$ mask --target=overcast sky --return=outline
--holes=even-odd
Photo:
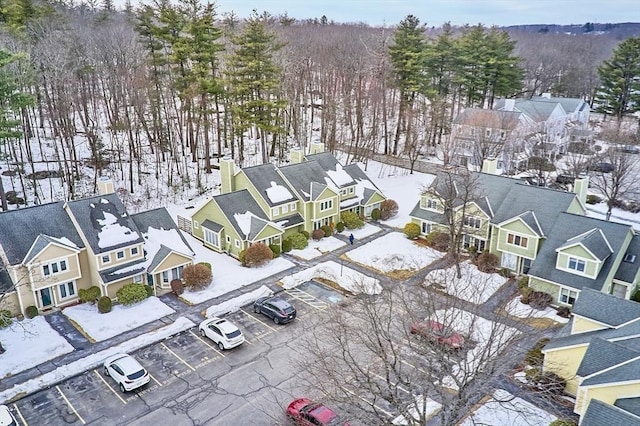
[[[439,26],[448,21],[455,25],[483,23],[487,26],[496,25],[502,26],[524,24],[583,24],[587,22],[601,23],[640,22],[640,0],[216,0],[218,15],[232,11],[241,18],[246,18],[254,8],[259,12],[266,11],[274,15],[287,13],[290,17],[301,19],[310,18],[319,18],[324,15],[331,21],[342,22],[363,22],[373,25],[394,26],[408,14],[413,14],[429,26]]]

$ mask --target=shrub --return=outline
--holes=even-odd
[[[13,321],[13,319],[9,310],[0,310],[0,329],[5,328],[11,325]]]
[[[25,314],[28,319],[31,319],[35,317],[39,314],[38,308],[36,306],[32,305],[30,306],[28,306],[25,310]]]
[[[548,343],[550,339],[546,338],[542,338],[536,343],[533,348],[528,351],[525,356],[525,361],[528,365],[535,366],[542,366],[544,359],[544,355],[542,352],[542,348]]]
[[[407,238],[412,239],[417,239],[420,234],[420,227],[418,224],[414,223],[407,223],[404,227],[403,231]]]
[[[520,290],[525,287],[529,287],[528,286],[529,279],[528,276],[522,276],[518,281],[518,289]]]
[[[536,383],[539,389],[540,389],[546,393],[549,393],[553,395],[559,395],[563,394],[566,386],[566,382],[563,378],[556,374],[552,372],[544,372],[538,379]]]
[[[425,240],[426,244],[430,247],[433,247],[435,238],[438,233],[437,231],[433,231],[426,235]]]
[[[242,266],[246,266],[246,262],[245,258],[246,254],[246,249],[241,251],[240,251],[238,255],[238,259],[240,262]]]
[[[81,301],[85,303],[89,302],[90,303],[95,303],[101,295],[101,289],[97,286],[92,286],[87,289],[78,289],[78,295]]]
[[[592,194],[588,194],[586,198],[586,203],[589,204],[596,204],[600,202],[602,200],[596,195]]]
[[[199,262],[198,264],[205,266],[210,270],[212,270],[212,267],[210,263],[206,262]]]
[[[211,283],[212,277],[212,271],[204,265],[200,264],[186,266],[183,271],[183,275],[184,285],[189,288],[193,290],[200,290],[205,288]]]
[[[499,261],[498,257],[491,253],[486,251],[479,255],[476,261],[476,265],[480,271],[486,273],[490,273],[494,272],[496,267],[499,265]]]
[[[391,199],[388,199],[381,202],[380,207],[380,219],[387,220],[395,216],[398,212],[398,206],[397,202]]]
[[[273,258],[275,258],[279,257],[281,253],[281,249],[279,245],[275,244],[270,244],[269,247],[273,254]]]
[[[467,251],[469,254],[474,255],[477,253],[478,249],[475,245],[470,245]]]
[[[542,373],[540,369],[536,367],[526,370],[525,375],[527,382],[531,384],[537,384],[539,379],[542,375]]]
[[[97,306],[98,306],[98,311],[101,313],[107,313],[111,311],[112,309],[112,300],[107,296],[103,296],[99,298]]]
[[[531,294],[533,293],[533,289],[529,287],[524,287],[519,290],[521,295],[521,303],[525,304],[529,304],[530,299],[529,299]]]
[[[308,237],[306,236],[301,232],[300,233],[296,233],[292,235],[289,237],[291,244],[292,249],[294,249],[301,250],[307,247],[308,243]]]
[[[332,235],[333,234],[333,230],[331,226],[327,225],[324,225],[320,228],[324,233],[323,237],[328,237]]]
[[[257,243],[250,245],[246,250],[245,258],[246,266],[250,267],[254,267],[263,265],[267,263],[273,259],[273,253],[267,245],[263,243]]]
[[[638,289],[631,298],[631,300],[635,301],[640,303],[640,289]]]
[[[342,222],[344,222],[345,227],[349,229],[356,229],[364,227],[364,222],[356,213],[350,212],[343,212],[341,216]]]
[[[568,419],[556,419],[549,424],[549,426],[577,426],[577,423],[572,420]]]
[[[176,296],[180,296],[184,291],[184,286],[181,279],[174,279],[170,282],[170,286],[173,292]]]
[[[325,237],[325,233],[324,230],[320,229],[315,229],[312,234],[312,238],[317,241],[318,241]]]
[[[500,269],[499,274],[504,277],[506,278],[510,278],[512,274],[511,275],[511,271],[508,268],[504,267]]]
[[[290,239],[288,238],[282,241],[282,252],[287,253],[291,251],[292,249],[292,243]]]
[[[449,234],[441,232],[439,232],[434,236],[433,241],[433,248],[440,251],[447,251],[449,248],[450,242],[450,238]]]
[[[338,222],[336,225],[336,229],[338,233],[340,233],[344,231],[345,226],[343,222]]]
[[[147,291],[144,284],[135,283],[131,283],[126,285],[121,288],[116,292],[116,296],[121,304],[126,305],[131,305],[142,301],[147,298]]]
[[[569,318],[571,313],[570,308],[566,306],[561,306],[557,308],[557,315],[564,318]]]
[[[304,234],[304,237],[308,240],[310,237],[310,235],[308,231],[304,230],[300,231],[300,232],[303,236]]]
[[[153,286],[147,285],[145,285],[145,288],[147,292],[147,297],[155,296],[154,295],[154,290]]]
[[[532,308],[540,310],[544,310],[549,306],[553,299],[551,295],[547,293],[539,291],[533,291],[529,297],[529,304]]]
[[[373,221],[377,221],[381,219],[381,212],[379,208],[374,208],[371,212],[371,218]]]

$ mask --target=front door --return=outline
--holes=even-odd
[[[50,308],[53,304],[52,296],[50,288],[43,288],[45,289],[38,290],[38,295],[40,302],[41,308],[44,309]]]

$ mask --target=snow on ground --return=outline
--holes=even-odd
[[[640,214],[627,211],[617,208],[613,208],[612,212],[611,221],[630,225],[636,230],[640,230]],[[587,211],[587,216],[605,220],[606,216],[607,206],[605,202],[601,202],[593,205],[589,204],[586,205]]]
[[[496,273],[489,274],[479,271],[478,268],[469,261],[460,263],[462,278],[458,279],[455,265],[446,269],[433,270],[426,275],[424,282],[426,286],[434,285],[443,288],[447,293],[459,298],[475,304],[485,303],[506,281],[507,279]]]
[[[207,309],[205,314],[206,318],[210,318],[214,316],[222,316],[232,312],[238,311],[242,307],[254,302],[257,298],[270,296],[274,293],[266,286],[261,286],[260,288],[224,302],[220,304],[211,306]]]
[[[16,385],[0,393],[0,401],[9,401],[19,395],[26,393],[32,393],[51,386],[68,378],[82,373],[87,370],[101,366],[105,359],[112,355],[119,353],[129,353],[134,352],[142,348],[163,340],[171,336],[194,327],[194,323],[188,319],[180,316],[174,323],[134,338],[120,344],[78,360],[59,367],[38,377]]]
[[[355,241],[362,239],[375,234],[381,231],[380,228],[369,223],[365,223],[363,227],[358,229],[345,229],[342,234],[343,235],[348,238],[350,234],[354,234]]]
[[[103,341],[132,329],[156,320],[175,312],[174,310],[162,302],[156,297],[149,297],[143,301],[134,305],[129,306],[119,305],[114,305],[111,312],[103,314],[98,311],[97,305],[87,303],[74,306],[63,309],[62,313],[81,327],[83,331],[87,334],[95,341]]]
[[[0,355],[0,378],[32,368],[56,357],[73,351],[75,349],[69,343],[52,328],[43,316],[37,316],[32,319],[25,319],[21,321],[15,321],[8,327],[0,330],[0,340],[6,352]]]
[[[546,425],[557,419],[557,417],[534,406],[521,398],[515,397],[506,391],[497,388],[491,398],[468,416],[461,424],[464,426],[483,425],[533,426]]]
[[[505,308],[508,314],[521,318],[548,318],[556,322],[562,323],[566,323],[570,320],[557,315],[557,311],[553,307],[548,307],[543,310],[534,309],[529,305],[520,302],[520,296],[517,296],[507,304]]]
[[[416,401],[412,406],[408,408],[409,414],[416,420],[420,420],[422,411],[424,408],[424,414],[426,419],[430,419],[432,417],[441,409],[442,405],[439,403],[427,397],[425,397],[421,395],[415,397]],[[402,415],[396,417],[392,422],[393,425],[407,425],[408,423],[407,419]]]
[[[345,242],[334,237],[326,237],[318,241],[310,239],[307,248],[300,250],[291,250],[290,254],[296,257],[307,260],[316,258],[326,253],[342,247],[346,245]]]
[[[207,262],[211,264],[212,268],[212,284],[204,290],[195,292],[186,290],[180,297],[192,304],[197,304],[222,295],[272,275],[296,266],[291,262],[280,257],[272,260],[267,264],[261,267],[250,268],[244,267],[236,259],[225,254],[217,253],[203,246],[201,242],[187,234],[183,234],[196,254],[195,258],[195,262]]]
[[[416,244],[411,240],[407,239],[405,235],[397,232],[393,232],[368,243],[358,247],[346,253],[345,256],[354,261],[380,271],[384,273],[401,270],[418,271],[443,256],[443,254],[430,248]]]
[[[289,276],[284,277],[281,281],[285,289],[290,289],[316,278],[321,278],[335,282],[341,287],[350,292],[356,294],[362,293],[369,294],[381,294],[382,288],[377,279],[365,275],[355,270],[333,261],[327,261]]]

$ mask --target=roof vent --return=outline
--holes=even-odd
[[[623,259],[624,262],[630,263],[634,263],[636,259],[636,254],[626,253]]]

